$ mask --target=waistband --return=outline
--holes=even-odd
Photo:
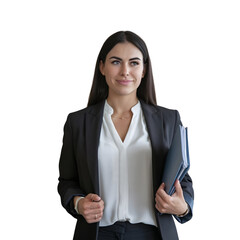
[[[108,226],[100,227],[100,229],[105,230],[112,232],[120,233],[131,232],[135,232],[139,230],[140,231],[155,231],[158,229],[155,226],[141,223],[135,223],[133,224],[127,221],[123,222],[121,221],[117,221],[119,222],[116,222],[112,225]]]

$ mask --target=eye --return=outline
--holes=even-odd
[[[115,60],[111,62],[113,65],[117,65],[121,63],[120,62],[119,60]]]
[[[139,65],[139,62],[135,61],[133,61],[129,64],[132,66],[136,66]]]

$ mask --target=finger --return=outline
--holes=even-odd
[[[86,223],[95,223],[100,221],[102,217],[100,216],[102,215],[94,214],[96,215],[92,215],[89,217],[88,217],[84,219],[88,222]]]
[[[157,192],[156,196],[158,196],[165,202],[169,202],[170,201],[170,197],[172,197],[168,195],[162,187],[161,185]]]
[[[91,200],[92,194],[89,194],[79,202],[79,210],[80,214],[81,214],[85,217],[90,214],[90,216],[93,212],[98,211],[99,212],[103,211],[104,207],[104,203],[101,199],[100,202],[94,202]]]
[[[103,211],[103,207],[99,205],[93,204],[95,205],[91,205],[90,208],[90,213],[98,213]]]
[[[165,202],[164,201],[164,195],[165,191],[161,189],[159,189],[155,196],[155,201],[159,203]]]
[[[102,219],[102,215],[100,214],[96,214],[94,218],[95,223],[96,222],[98,222]]]
[[[91,213],[91,218],[94,219],[102,218],[103,214],[103,212],[101,211],[98,211]]]
[[[96,212],[93,214],[92,215],[92,221],[97,222],[101,220],[103,215],[103,213],[101,210],[100,212]]]
[[[84,215],[84,217],[88,223],[92,223],[97,222],[101,220],[103,215],[103,210],[101,209],[91,209],[89,213],[88,211],[88,214]]]
[[[165,185],[165,183],[162,183],[158,189],[156,193],[156,194],[160,193],[163,189],[164,191]]]
[[[103,211],[104,207],[104,203],[101,199],[99,202],[95,202],[94,200],[94,202],[90,202],[89,207],[90,209],[94,209]]]
[[[163,182],[160,186],[159,188],[163,190],[164,190],[165,186],[165,183]]]
[[[165,202],[160,198],[158,201],[157,200],[155,206],[158,211],[162,213],[166,213],[167,212],[168,204]]]
[[[101,198],[96,194],[91,193],[89,194],[85,197],[92,201],[97,202],[101,200]]]
[[[162,213],[167,213],[167,211],[169,204],[164,198],[164,197],[162,197],[162,195],[161,191],[162,191],[167,195],[165,198],[167,198],[167,200],[168,200],[169,196],[166,194],[164,190],[161,190],[160,193],[161,194],[156,194],[155,201],[156,202],[155,206],[158,211]]]
[[[183,196],[183,193],[182,188],[180,184],[180,181],[178,180],[176,180],[175,184],[174,184],[177,196],[178,195]]]

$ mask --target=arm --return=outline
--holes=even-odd
[[[188,205],[189,211],[187,215],[183,217],[179,217],[175,215],[174,216],[178,222],[183,223],[187,222],[188,221],[192,218],[193,209],[194,199],[194,192],[192,184],[192,180],[188,173],[184,176],[184,177],[180,184],[181,184],[181,189],[183,193],[183,196],[185,201]],[[177,127],[182,124],[179,112],[177,110],[176,112],[176,118],[175,130],[176,132]]]
[[[97,222],[101,220],[103,214],[104,204],[100,197],[98,195],[90,193],[91,194],[87,194],[79,187],[79,179],[76,161],[74,148],[73,133],[70,116],[69,116],[66,122],[64,127],[64,131],[63,144],[60,158],[59,169],[60,174],[58,187],[58,191],[61,197],[61,201],[64,208],[73,216],[77,219],[81,214],[88,223]],[[79,197],[84,197],[80,200]]]
[[[78,182],[78,175],[76,162],[75,157],[73,140],[72,127],[71,128],[70,114],[64,126],[64,131],[63,144],[60,158],[59,167],[59,174],[60,172],[58,187],[58,191],[60,195],[61,199],[61,202],[63,206],[69,213],[75,217],[77,217],[77,214],[75,210],[74,211],[74,206],[72,202],[74,196],[85,196],[85,194],[80,188]]]
[[[191,219],[192,218],[192,214],[193,204],[194,194],[192,186],[192,181],[189,175],[190,174],[186,174],[180,185],[179,181],[176,181],[175,186],[176,192],[171,196],[168,195],[164,190],[164,183],[162,184],[161,185],[157,191],[155,201],[156,199],[156,207],[159,212],[169,214],[173,214],[176,219],[180,222],[183,223]],[[179,125],[182,125],[179,114],[176,110],[175,113],[175,121],[173,135],[173,137]],[[179,217],[176,215],[181,215],[186,212],[187,208],[189,208],[189,212],[184,216],[183,217]]]

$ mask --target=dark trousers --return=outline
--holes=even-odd
[[[140,223],[136,224],[132,224],[128,222],[116,222],[116,223],[110,226],[102,227],[99,228],[98,239],[99,240],[160,240],[162,239],[159,231],[157,227]]]

